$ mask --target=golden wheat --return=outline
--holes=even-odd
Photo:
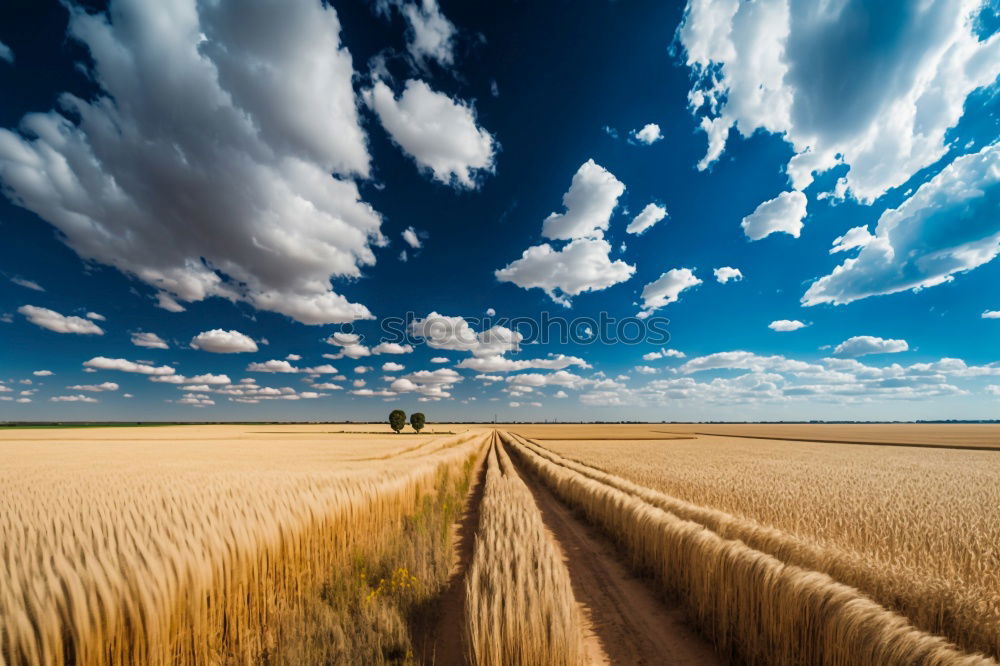
[[[580,622],[568,572],[544,526],[540,512],[529,489],[519,477],[502,445],[496,440],[488,453],[485,486],[473,559],[466,578],[466,620],[471,662],[479,666],[576,666],[582,662],[582,636]]]
[[[992,659],[960,651],[945,640],[914,628],[907,618],[887,610],[853,588],[840,583],[823,573],[792,565],[772,555],[719,535],[705,524],[680,518],[671,510],[648,501],[647,490],[595,470],[585,473],[578,465],[529,443],[511,437],[512,450],[568,503],[583,510],[587,517],[615,537],[632,559],[633,566],[653,574],[665,592],[683,601],[695,620],[724,656],[755,664],[917,665],[958,664],[996,664]]]
[[[316,434],[305,440],[276,441],[274,433],[260,438],[245,429],[184,430],[163,428],[143,442],[128,441],[135,433],[86,433],[97,442],[73,434],[5,434],[0,443],[0,612],[5,627],[0,636],[0,663],[38,665],[71,663],[85,665],[247,663],[276,648],[274,630],[334,573],[349,568],[353,558],[416,512],[445,469],[459,472],[486,440],[483,431],[428,442],[426,454],[416,450],[379,462],[350,460],[357,457],[358,442]],[[384,438],[367,442],[364,451],[384,455],[406,445]]]
[[[996,508],[1000,500],[1000,459],[992,452],[866,447],[707,438],[670,444],[645,442],[546,442],[553,449],[635,482],[619,486],[651,503],[788,562],[828,574],[840,582],[856,587],[883,605],[907,616],[919,628],[945,636],[967,649],[1000,657],[1000,523]],[[575,467],[583,473],[600,476],[601,472],[585,466]]]

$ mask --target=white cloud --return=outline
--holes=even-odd
[[[177,301],[198,301],[214,296],[245,301],[257,308],[282,313],[308,324],[334,323],[372,317],[368,309],[332,291],[329,277],[355,278],[375,260],[370,244],[382,242],[380,216],[362,200],[353,178],[369,176],[370,161],[354,95],[352,58],[340,42],[340,23],[334,7],[321,2],[201,2],[182,0],[169,3],[117,3],[111,16],[70,7],[69,34],[87,49],[94,63],[88,73],[100,90],[85,100],[70,94],[60,96],[59,111],[25,115],[17,132],[0,129],[0,172],[11,198],[57,227],[66,243],[84,259],[111,265],[157,289],[160,306],[175,312],[183,308]],[[163,196],[164,192],[183,192],[183,196]]]
[[[387,342],[383,342],[370,349],[372,354],[406,354],[414,352],[412,345]]]
[[[986,393],[996,397],[1000,397],[1000,385],[988,385],[984,388],[986,388]]]
[[[643,360],[650,361],[662,358],[667,358],[671,357],[676,358],[685,358],[686,356],[683,352],[673,349],[660,349],[662,350],[647,353],[642,356]]]
[[[230,379],[226,374],[219,375],[207,373],[190,377],[177,374],[162,374],[149,377],[151,382],[177,384],[211,384],[215,385],[232,383]],[[246,381],[252,382],[256,380],[251,379]]]
[[[945,133],[961,119],[965,98],[976,88],[992,84],[1000,73],[1000,33],[980,41],[971,20],[982,4],[979,0],[932,0],[888,6],[858,2],[814,3],[771,0],[749,3],[732,0],[691,0],[678,36],[696,81],[689,96],[692,110],[704,114],[701,123],[709,138],[709,149],[698,168],[705,168],[721,155],[732,127],[747,137],[759,129],[784,136],[795,152],[787,168],[793,187],[800,190],[811,184],[813,172],[821,172],[840,162],[848,164],[847,189],[859,200],[869,202],[940,158],[946,152]]]
[[[634,367],[637,373],[644,374],[655,374],[659,372],[657,368],[645,365],[638,365]]]
[[[286,360],[291,361],[298,361],[302,359],[301,355],[291,353],[286,356]]]
[[[46,290],[36,282],[34,281],[18,277],[13,277],[9,279],[14,284],[36,291],[43,292]]]
[[[357,374],[364,374],[374,369],[370,366],[361,365],[354,368],[353,372]]]
[[[13,64],[15,59],[13,51],[7,45],[0,41],[0,60],[4,61],[10,64]]]
[[[404,370],[405,366],[401,364],[393,362],[387,362],[382,365],[382,371],[387,372],[398,372]]]
[[[456,367],[475,370],[483,373],[519,371],[529,369],[539,369],[560,370],[573,365],[585,368],[592,367],[581,358],[559,354],[551,354],[546,358],[513,360],[498,355],[494,356],[468,358],[459,362]]]
[[[423,370],[411,373],[393,381],[390,386],[391,390],[395,393],[417,392],[425,397],[436,398],[451,398],[449,391],[455,383],[462,381],[462,376],[454,370],[447,368],[441,368],[433,371]]]
[[[254,340],[242,333],[235,330],[212,329],[208,331],[204,331],[193,337],[190,343],[191,348],[214,353],[242,353],[258,351],[258,347]]]
[[[855,248],[863,248],[869,244],[875,237],[869,232],[867,226],[858,226],[850,229],[844,234],[835,239],[829,252],[831,254],[848,251]]]
[[[854,336],[842,342],[835,347],[834,352],[835,356],[850,357],[857,357],[870,354],[897,353],[909,350],[908,342],[901,339],[885,339],[873,336]]]
[[[643,312],[639,314],[646,316],[657,309],[677,301],[681,292],[702,283],[700,279],[696,277],[691,269],[685,268],[672,269],[664,273],[656,280],[644,286],[641,296],[643,300]]]
[[[635,140],[649,146],[663,138],[659,125],[654,123],[649,123],[639,130],[633,130],[630,134]]]
[[[397,100],[392,90],[382,80],[376,80],[372,89],[365,91],[365,98],[394,142],[422,168],[431,171],[435,179],[445,184],[475,189],[479,176],[494,170],[495,141],[489,133],[478,126],[473,108],[465,103],[433,90],[423,80],[407,80],[403,93]]]
[[[414,227],[410,226],[401,233],[402,237],[409,246],[414,249],[418,249],[422,247],[422,243]]]
[[[745,234],[752,241],[759,240],[773,233],[780,232],[787,233],[798,239],[803,225],[803,220],[806,214],[807,202],[805,195],[798,191],[782,192],[775,198],[760,204],[751,215],[744,217],[740,224]]]
[[[570,240],[584,238],[600,238],[608,226],[611,215],[626,187],[612,174],[589,158],[578,170],[573,177],[569,190],[563,196],[563,203],[566,213],[552,213],[543,222],[542,235],[550,239]]]
[[[456,28],[442,13],[436,0],[418,0],[408,3],[398,0],[390,3],[399,8],[408,23],[407,40],[407,50],[417,64],[423,67],[430,61],[436,61],[441,65],[446,67],[453,64],[453,44]]]
[[[808,325],[798,320],[774,320],[767,327],[777,332],[789,332],[801,329]]]
[[[568,397],[568,395],[565,391],[561,390],[560,390],[553,394],[553,398],[563,399]]]
[[[625,231],[631,234],[641,234],[668,215],[665,207],[652,203],[650,203],[630,222]]]
[[[897,208],[886,210],[880,217],[873,237],[868,240],[857,257],[848,259],[830,274],[819,279],[809,287],[802,299],[804,306],[822,303],[845,304],[867,297],[935,286],[954,279],[955,274],[974,269],[993,260],[1000,251],[1000,152],[1000,144],[993,144],[976,153],[959,157],[918,189]]]
[[[982,319],[1000,319],[1000,311],[987,311],[982,312]]]
[[[132,344],[140,347],[162,349],[168,349],[169,345],[156,334],[151,332],[136,332],[131,334],[131,340]]]
[[[253,362],[248,365],[247,370],[249,372],[282,373],[297,373],[301,370],[294,366],[289,362],[285,360],[277,360],[273,359],[262,362]]]
[[[286,360],[279,360],[273,359],[262,362],[251,362],[247,367],[247,372],[276,373],[301,373],[314,375],[327,374],[335,374],[339,371],[329,364],[302,368],[294,366]],[[197,381],[196,377],[188,381]]]
[[[355,359],[370,356],[372,352],[368,347],[360,343],[360,338],[357,334],[337,332],[325,340],[328,344],[339,346],[342,350],[337,354],[324,354],[323,357],[335,360],[342,358],[348,358]]]
[[[77,395],[72,395],[54,396],[50,398],[50,401],[55,402],[74,402],[95,403],[99,400],[90,396],[81,394]]]
[[[742,281],[743,277],[744,277],[740,269],[726,266],[713,269],[713,273],[717,281],[722,284],[727,284],[730,280],[737,281]]]
[[[112,382],[102,382],[104,383],[93,385],[78,385],[68,386],[67,388],[71,390],[94,392],[117,391],[119,388],[119,384]]]
[[[177,313],[186,311],[186,308],[178,303],[176,299],[175,299],[165,292],[160,292],[156,295],[157,299],[157,307],[172,312]]]
[[[98,313],[94,312],[87,312],[85,316],[88,320],[89,319],[96,321],[106,321],[106,317]]]
[[[431,364],[432,363],[441,364],[450,362],[450,359],[446,357],[434,357],[430,359]]]
[[[111,358],[100,356],[89,359],[83,363],[83,367],[98,370],[113,370],[155,376],[175,375],[175,368],[168,366],[156,366],[146,363],[138,363],[119,358]]]
[[[603,239],[578,239],[572,241],[560,250],[554,250],[548,243],[528,248],[521,257],[494,273],[500,282],[511,282],[525,289],[540,288],[555,302],[567,307],[571,306],[571,298],[586,292],[602,290],[630,279],[636,268],[620,260],[611,261],[610,257],[611,245]]]
[[[42,369],[44,370],[39,370],[33,371],[33,375],[41,377],[46,377],[54,375],[52,371]]]
[[[518,350],[523,337],[520,333],[501,326],[494,326],[481,332],[475,332],[463,317],[442,315],[432,311],[427,317],[411,321],[409,330],[412,335],[424,339],[430,348],[469,352],[476,356],[490,356]]]
[[[723,369],[741,369],[756,372],[806,372],[820,370],[820,366],[785,358],[779,355],[763,356],[747,351],[738,350],[734,351],[719,352],[692,359],[680,366],[679,371],[684,374],[689,374],[703,371]]]
[[[70,334],[103,335],[104,331],[94,323],[86,319],[74,316],[65,316],[55,311],[30,305],[20,306],[17,311],[28,319],[32,323],[40,327],[59,333]]]
[[[547,386],[560,386],[568,388],[579,388],[588,381],[579,376],[564,370],[559,370],[551,373],[525,373],[506,377],[507,386],[522,388],[535,388]],[[497,376],[494,380],[502,379]]]
[[[486,316],[491,317],[495,316],[497,311],[493,308],[487,308],[485,312]]]

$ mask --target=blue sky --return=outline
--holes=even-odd
[[[0,419],[378,420],[394,407],[447,419],[694,420],[883,420],[996,418],[1000,412],[1000,155],[998,7],[992,2],[831,2],[703,0],[689,2],[475,3],[396,0],[369,2],[130,2],[97,3],[11,2],[0,9],[0,339]],[[648,333],[635,345],[603,339],[538,340],[523,323],[546,316],[576,321],[581,332],[602,315]],[[385,334],[399,317],[406,340]],[[656,326],[669,330],[669,342],[653,338]]]

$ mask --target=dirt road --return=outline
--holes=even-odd
[[[613,545],[602,535],[579,518],[544,486],[519,466],[519,472],[533,493],[547,527],[561,549],[585,623],[585,645],[589,664],[710,666],[723,663],[714,652],[711,644],[687,624],[681,610],[666,606],[651,590],[648,583],[632,576],[620,559]]]

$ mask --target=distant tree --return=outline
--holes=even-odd
[[[406,426],[406,415],[404,411],[399,409],[391,410],[389,417],[389,425],[397,434]]]
[[[416,432],[418,432],[425,427],[426,422],[424,413],[417,413],[411,414],[410,419],[410,424]]]

